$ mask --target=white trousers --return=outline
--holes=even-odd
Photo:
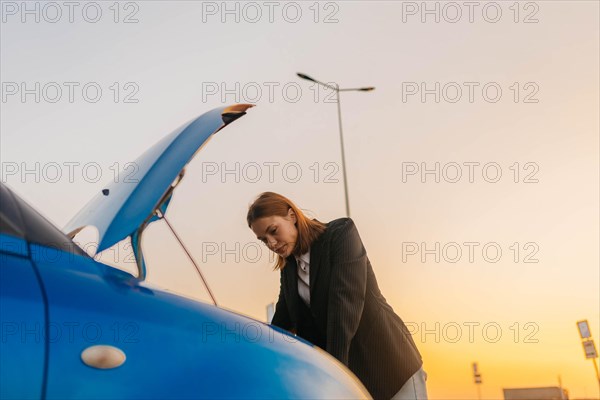
[[[421,367],[415,374],[413,374],[397,393],[393,396],[391,400],[426,400],[428,399],[426,387],[427,374]]]

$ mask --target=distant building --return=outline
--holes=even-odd
[[[503,389],[504,396],[504,400],[567,400],[569,399],[567,390],[559,387],[540,387],[538,388],[523,388]]]

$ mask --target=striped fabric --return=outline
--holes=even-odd
[[[286,266],[281,270],[280,293],[272,324],[294,332],[330,353],[349,368],[363,383],[375,399],[390,399],[422,365],[422,359],[406,326],[381,294],[369,260],[354,222],[349,217],[328,222],[326,231],[310,246],[310,308],[299,298],[298,289],[297,265],[294,255],[288,256]]]

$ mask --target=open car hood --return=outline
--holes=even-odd
[[[249,104],[237,104],[231,106],[219,107],[203,114],[180,127],[154,145],[133,163],[136,172],[122,171],[117,181],[109,184],[87,203],[62,230],[72,238],[82,229],[87,226],[93,226],[97,228],[99,236],[97,253],[99,253],[131,235],[138,266],[142,269],[143,260],[137,259],[140,234],[147,225],[157,219],[157,215],[164,215],[174,188],[183,175],[184,168],[194,156],[209,140],[217,132],[238,118],[246,114],[246,110],[253,106]]]

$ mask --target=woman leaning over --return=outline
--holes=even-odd
[[[427,399],[426,386],[426,374],[422,368],[422,360],[408,329],[380,292],[373,270],[355,224],[351,218],[341,218],[325,223],[309,219],[287,197],[271,192],[265,192],[260,195],[248,209],[247,223],[259,240],[263,241],[278,257],[275,268],[281,272],[280,291],[272,324],[295,333],[325,350],[344,364],[359,378],[375,399]]]

